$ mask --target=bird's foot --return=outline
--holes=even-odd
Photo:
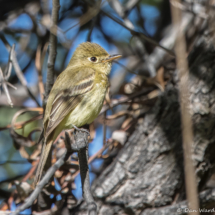
[[[90,136],[90,132],[86,129],[82,128],[79,128],[74,125],[72,125],[75,129],[77,131],[82,131],[75,133],[74,132],[75,142],[72,147],[73,150],[78,151],[84,148],[84,147],[88,147],[88,136]],[[86,133],[85,134],[81,133],[82,132]]]
[[[91,139],[90,133],[87,129],[81,128],[79,128],[74,125],[72,126],[78,131],[85,132],[89,135],[87,136],[90,136]]]

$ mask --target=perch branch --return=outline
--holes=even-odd
[[[80,171],[82,186],[82,188],[83,196],[88,206],[88,209],[89,215],[96,215],[97,213],[97,207],[95,203],[91,192],[90,185],[89,175],[88,160],[88,134],[85,132],[77,132],[75,136],[75,140],[77,145],[80,147],[78,152]]]
[[[69,157],[74,151],[78,151],[80,170],[81,177],[83,190],[83,196],[88,205],[88,210],[90,215],[95,215],[97,207],[93,199],[90,188],[89,172],[88,165],[88,139],[87,141],[88,134],[85,132],[77,132],[75,135],[75,144],[79,147],[74,147],[70,140],[68,133],[66,132],[65,144],[66,148],[62,155],[55,164],[51,167],[49,169],[43,178],[36,187],[32,194],[31,194],[29,198],[27,198],[23,205],[17,208],[17,209],[13,215],[17,215],[22,211],[30,207],[41,192],[43,188],[49,181],[54,174],[56,170],[57,170],[67,161]]]

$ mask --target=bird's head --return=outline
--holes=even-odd
[[[121,55],[109,55],[106,51],[105,49],[104,49],[99,45],[95,43],[85,42],[83,43],[82,43],[78,46],[73,55],[69,64],[73,67],[74,66],[80,66],[89,67],[94,69],[99,70],[107,75],[110,73],[112,61],[121,57]]]

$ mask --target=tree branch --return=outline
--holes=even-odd
[[[13,86],[13,85],[6,81],[9,79],[9,78],[11,74],[12,66],[12,58],[14,51],[15,46],[13,45],[12,49],[10,51],[10,55],[9,57],[7,66],[4,72],[3,72],[1,68],[0,69],[0,88],[2,84],[2,87],[6,95],[8,103],[9,103],[11,107],[13,107],[13,103],[11,99],[9,91],[7,85],[13,88],[13,89],[17,89],[17,88]]]
[[[194,164],[192,159],[193,151],[193,130],[192,121],[190,113],[190,109],[191,103],[190,105],[189,82],[189,71],[188,64],[186,58],[186,43],[185,39],[184,34],[181,28],[181,13],[180,9],[171,4],[171,8],[173,23],[176,30],[177,28],[176,46],[175,44],[176,59],[178,71],[178,75],[180,80],[179,83],[179,89],[180,105],[181,111],[182,129],[184,160],[185,181],[186,187],[186,192],[189,208],[189,209],[193,210],[192,214],[199,214],[199,207],[197,191],[197,185],[195,175],[195,171]],[[173,0],[177,3],[180,3],[180,0]]]
[[[16,57],[16,53],[14,50],[12,54],[11,52],[12,56],[12,63],[14,67],[15,72],[21,83],[27,91],[30,96],[35,102],[39,107],[40,105],[36,98],[30,89],[27,85],[27,82],[19,65],[18,61]],[[12,47],[12,51],[15,47],[14,47],[15,45],[15,43]]]
[[[78,152],[79,162],[81,179],[82,183],[82,190],[84,199],[86,202],[88,206],[88,209],[89,215],[96,215],[97,213],[97,207],[95,203],[91,192],[90,185],[89,175],[88,160],[88,134],[85,132],[77,132],[75,136],[75,139],[76,143],[79,147],[81,146],[80,150]]]
[[[49,31],[51,32],[50,34],[49,49],[48,66],[47,76],[46,87],[46,93],[45,97],[47,100],[47,97],[49,94],[54,83],[54,67],[57,51],[57,36],[56,38],[57,32],[55,32]],[[52,18],[51,16],[52,22],[52,26],[56,26],[57,24],[59,12],[60,7],[59,0],[52,0]],[[53,28],[53,30],[57,31],[57,28]]]
[[[112,16],[108,13],[107,13],[103,10],[101,10],[101,12],[114,21],[122,26],[129,31],[132,35],[136,35],[142,37],[143,39],[156,46],[167,52],[169,54],[173,56],[175,56],[173,52],[170,50],[164,47],[157,42],[151,38],[140,32],[135,31],[129,27],[128,26],[126,22],[126,24],[117,18]]]
[[[97,213],[96,214],[97,207],[92,196],[90,188],[89,172],[88,163],[88,133],[80,131],[78,131],[75,135],[75,146],[71,143],[69,135],[66,131],[65,134],[65,144],[66,148],[62,154],[62,155],[55,164],[51,167],[49,169],[43,178],[36,187],[32,194],[31,194],[29,198],[27,198],[24,204],[17,208],[14,215],[17,215],[22,211],[30,207],[41,192],[44,186],[49,182],[50,178],[54,175],[55,171],[59,169],[68,159],[71,154],[76,151],[78,152],[80,169],[83,191],[83,196],[85,200],[88,205],[88,210],[90,215],[96,215]]]
[[[12,108],[13,106],[13,104],[8,90],[7,85],[12,86],[10,87],[15,87],[12,85],[4,79],[3,73],[1,69],[0,67],[0,88],[2,84],[2,87],[6,95],[8,102]]]
[[[5,45],[7,49],[10,53],[8,64],[5,73],[6,77],[6,81],[8,79],[11,72],[12,66],[13,64],[15,72],[18,78],[23,86],[30,96],[35,102],[39,107],[40,105],[36,98],[32,92],[32,90],[27,86],[27,82],[19,65],[16,55],[15,48],[15,44],[13,44],[12,48],[10,45],[4,36],[5,35],[2,35],[0,36]]]
[[[36,187],[32,194],[31,193],[30,197],[25,200],[24,204],[17,208],[14,214],[15,215],[19,215],[21,211],[22,211],[30,207],[41,192],[44,186],[49,182],[50,178],[54,175],[55,171],[59,169],[66,161],[70,155],[71,151],[70,152],[66,149],[64,149],[64,151],[62,155],[55,164],[51,167],[49,169],[43,178]]]

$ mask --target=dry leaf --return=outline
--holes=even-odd
[[[122,145],[124,145],[127,139],[127,135],[125,131],[121,130],[117,130],[113,132],[112,135],[112,139],[117,141],[118,142]]]
[[[115,114],[107,116],[106,119],[111,120],[111,119],[115,119],[125,115],[130,115],[130,112],[127,110],[122,110],[124,111],[120,111]]]
[[[159,90],[154,90],[148,94],[147,97],[150,99],[156,98],[160,93]]]
[[[151,78],[147,78],[146,83],[151,85],[155,85],[163,92],[165,88],[164,73],[164,69],[162,66],[158,71],[155,77]]]

